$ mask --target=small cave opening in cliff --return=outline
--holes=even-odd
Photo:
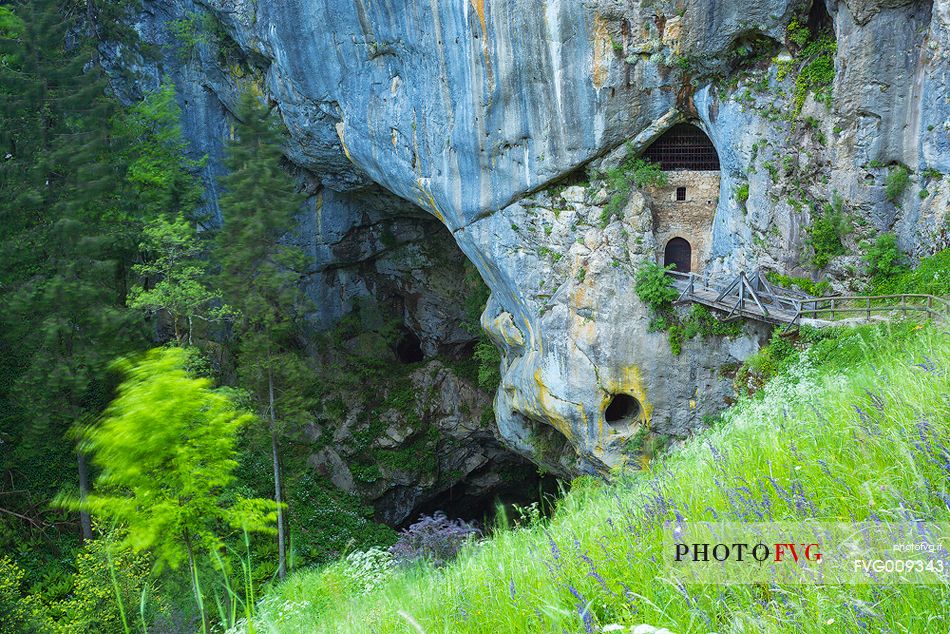
[[[544,515],[553,509],[555,499],[560,496],[562,487],[559,479],[552,475],[544,473],[528,460],[513,455],[506,459],[507,465],[499,470],[497,465],[488,466],[469,474],[462,480],[414,508],[412,514],[396,528],[401,530],[416,522],[423,515],[431,515],[442,510],[450,519],[462,519],[487,532],[499,524],[508,524],[519,516],[515,507],[525,508],[536,502]]]
[[[640,412],[640,402],[635,398],[627,394],[618,394],[613,396],[604,412],[605,422],[613,424],[626,422],[638,416]]]
[[[812,33],[816,33],[822,31],[830,31],[833,27],[833,21],[827,10],[824,0],[815,0],[811,6],[808,16],[807,24]]]
[[[403,328],[401,337],[397,343],[395,349],[395,353],[397,358],[400,363],[407,364],[418,363],[425,359],[420,338],[411,329]]]

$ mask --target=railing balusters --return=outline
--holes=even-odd
[[[791,327],[807,316],[818,321],[819,315],[828,314],[831,322],[838,316],[845,318],[851,313],[863,314],[869,322],[875,313],[900,312],[905,319],[910,311],[926,312],[929,317],[950,322],[950,299],[926,294],[900,294],[873,296],[847,295],[843,296],[813,297],[804,294],[796,295],[796,291],[788,291],[789,295],[777,294],[781,287],[773,287],[762,276],[760,272],[750,278],[742,271],[728,283],[713,282],[707,270],[699,277],[703,290],[717,293],[715,300],[697,295],[697,274],[691,272],[687,274],[669,271],[678,286],[685,289],[677,301],[685,299],[723,310],[729,305],[723,301],[727,296],[737,297],[725,319],[729,320],[741,316],[769,321],[770,313],[764,304],[771,304],[782,312],[787,311],[786,316],[777,315],[779,321],[785,321]],[[763,314],[758,314],[755,310],[747,311],[745,304],[750,295]],[[882,301],[881,305],[876,306],[875,301]],[[788,312],[793,314],[789,321]]]

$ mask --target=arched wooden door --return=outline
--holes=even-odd
[[[675,271],[682,273],[689,273],[691,270],[691,247],[688,241],[679,237],[675,237],[670,240],[665,247],[664,258],[664,266],[673,265]]]

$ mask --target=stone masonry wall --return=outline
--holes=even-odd
[[[668,185],[649,189],[654,217],[654,233],[656,241],[656,261],[663,265],[665,245],[674,237],[684,238],[691,246],[691,271],[697,273],[702,271],[710,253],[712,226],[718,202],[720,174],[716,171],[677,170],[668,172]],[[686,201],[676,201],[677,187],[686,187]]]

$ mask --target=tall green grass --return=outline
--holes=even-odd
[[[439,570],[421,566],[396,571],[387,581],[364,594],[341,573],[340,565],[297,573],[264,598],[253,621],[256,632],[413,632],[439,633],[596,632],[608,624],[651,624],[682,632],[947,631],[950,626],[950,593],[942,586],[777,586],[680,586],[664,578],[661,553],[663,522],[681,516],[690,521],[795,521],[811,518],[833,521],[921,519],[950,522],[950,430],[950,335],[940,328],[903,325],[867,326],[818,343],[752,398],[743,399],[724,414],[722,423],[650,465],[650,470],[626,475],[609,485],[588,477],[577,480],[550,518],[519,529],[497,532],[488,540],[469,546],[453,563]]]

